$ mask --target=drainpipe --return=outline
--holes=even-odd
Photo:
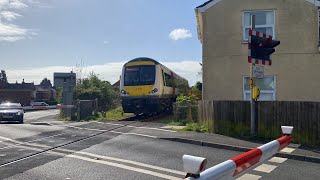
[[[318,7],[318,49],[320,53],[320,7]]]

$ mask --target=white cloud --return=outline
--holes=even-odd
[[[28,5],[24,3],[20,0],[10,0],[9,3],[9,8],[16,9],[20,9],[28,7]]]
[[[21,17],[21,15],[17,13],[10,11],[2,11],[0,14],[1,14],[1,18],[2,16],[5,20],[10,21],[14,20],[18,17]]]
[[[103,41],[103,44],[109,44],[109,41]]]
[[[180,39],[182,40],[187,38],[191,38],[192,36],[192,32],[191,34],[190,30],[185,29],[181,28],[179,29],[175,29],[172,31],[171,32],[169,35],[170,38],[174,40],[180,40]]]
[[[28,7],[28,5],[21,0],[0,0],[0,9],[20,9]]]
[[[28,3],[32,5],[36,3],[36,1],[32,0],[0,0],[0,41],[14,42],[20,40],[26,39],[36,35],[36,33],[32,32],[34,30],[27,29],[14,24],[13,21],[17,19],[18,17],[22,17],[23,16],[15,11],[17,11],[21,9],[29,7]]]
[[[23,78],[27,82],[34,82],[35,84],[39,84],[43,78],[48,78],[53,82],[53,72],[69,72],[72,70],[76,71],[74,67],[68,66],[50,66],[48,67],[37,68],[21,69],[10,69],[6,70],[9,82],[13,83],[17,81],[21,83]],[[82,77],[86,77],[91,72],[98,74],[101,79],[114,83],[119,80],[121,74],[122,66],[127,62],[123,62],[111,63],[100,65],[87,66],[83,68]],[[201,67],[197,61],[183,61],[181,62],[164,62],[163,64],[170,69],[188,80],[191,87],[193,85],[202,78],[197,74],[201,69]]]
[[[0,22],[0,41],[6,41],[13,42],[19,40],[25,39],[30,36],[35,34],[30,31],[32,30],[25,29],[13,24],[4,24]]]

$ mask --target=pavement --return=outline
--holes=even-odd
[[[178,142],[191,144],[208,147],[230,150],[242,152],[245,152],[262,145],[269,142],[267,141],[252,141],[240,139],[235,138],[217,134],[208,133],[186,132],[177,132],[168,130],[169,128],[176,129],[181,129],[181,127],[177,128],[172,126],[168,126],[162,123],[150,123],[146,126],[151,127],[158,128],[167,130],[169,131],[160,131],[154,132],[149,135],[155,135],[160,139]],[[291,143],[288,148],[279,152],[274,156],[309,162],[320,163],[320,147],[309,147],[303,146],[299,144],[295,144]],[[137,133],[148,133],[141,128],[133,130]]]

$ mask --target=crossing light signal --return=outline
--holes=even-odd
[[[260,95],[260,89],[256,86],[253,87],[252,95],[252,99],[256,100],[259,99]]]
[[[270,55],[274,53],[275,51],[275,49],[274,48],[280,44],[280,41],[274,40],[273,41],[271,36],[267,37],[269,38],[257,36],[255,35],[251,35],[251,57],[255,59],[264,60],[268,61],[271,60]]]

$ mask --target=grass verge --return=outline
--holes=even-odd
[[[180,132],[191,132],[189,131],[196,132],[207,133],[209,132],[209,128],[208,127],[204,125],[200,125],[199,123],[191,122],[190,122],[187,120],[176,120],[173,115],[172,116],[166,117],[163,118],[158,120],[157,122],[164,123],[168,125],[175,126],[185,126],[184,128],[180,129],[173,129]]]
[[[105,120],[116,120],[129,117],[133,115],[132,113],[124,113],[124,112],[121,106],[117,107],[117,108],[107,111],[104,118],[101,119]]]

